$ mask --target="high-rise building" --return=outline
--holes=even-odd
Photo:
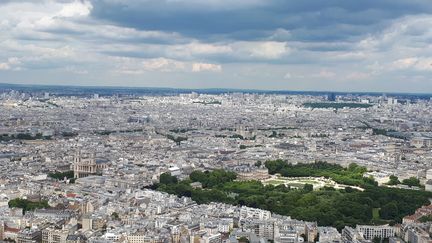
[[[327,100],[332,102],[335,101],[336,101],[336,97],[335,93],[331,93],[327,95]]]

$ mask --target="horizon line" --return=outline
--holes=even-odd
[[[258,89],[254,88],[250,89],[246,88],[226,88],[222,87],[200,88],[190,88],[168,87],[141,86],[130,86],[108,85],[82,85],[60,84],[37,84],[15,83],[0,82],[0,86],[11,86],[26,87],[31,88],[31,86],[42,87],[68,87],[88,89],[93,88],[124,89],[152,89],[186,91],[219,91],[236,92],[251,93],[255,92],[262,93],[284,93],[282,92],[291,93],[328,93],[351,94],[382,94],[405,95],[423,95],[432,96],[432,93],[412,92],[390,91],[345,91],[323,90],[300,90],[278,89]]]

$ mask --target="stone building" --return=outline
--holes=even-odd
[[[74,173],[74,178],[81,178],[86,177],[90,175],[101,175],[103,170],[104,169],[109,167],[109,162],[107,159],[99,158],[95,158],[97,157],[93,154],[90,156],[82,156],[79,150],[77,152],[74,157],[73,169]]]

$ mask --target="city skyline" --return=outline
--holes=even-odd
[[[430,0],[59,0],[0,0],[0,242],[35,243],[432,243],[432,29],[432,5]]]
[[[432,241],[429,231],[432,225],[432,168],[431,100],[428,95],[363,94],[296,92],[199,92],[162,89],[92,88],[4,85],[0,85],[0,143],[0,240],[21,243],[127,243],[198,242],[203,243],[292,242],[350,243],[401,242],[421,243]]]
[[[1,1],[0,6],[0,83],[96,86],[163,87],[195,89],[219,88],[265,90],[376,92],[432,93],[431,75],[432,67],[429,25],[432,21],[432,6],[426,1],[365,1],[360,4],[354,1],[266,1],[258,0],[229,2],[216,0],[202,1],[189,0],[141,1],[92,0],[58,1],[49,0],[39,1]]]

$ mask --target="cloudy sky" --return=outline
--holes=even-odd
[[[7,83],[166,87],[193,88],[238,88],[288,90],[307,90],[432,92],[432,3],[427,0],[252,0],[40,0],[0,0],[0,82]]]

